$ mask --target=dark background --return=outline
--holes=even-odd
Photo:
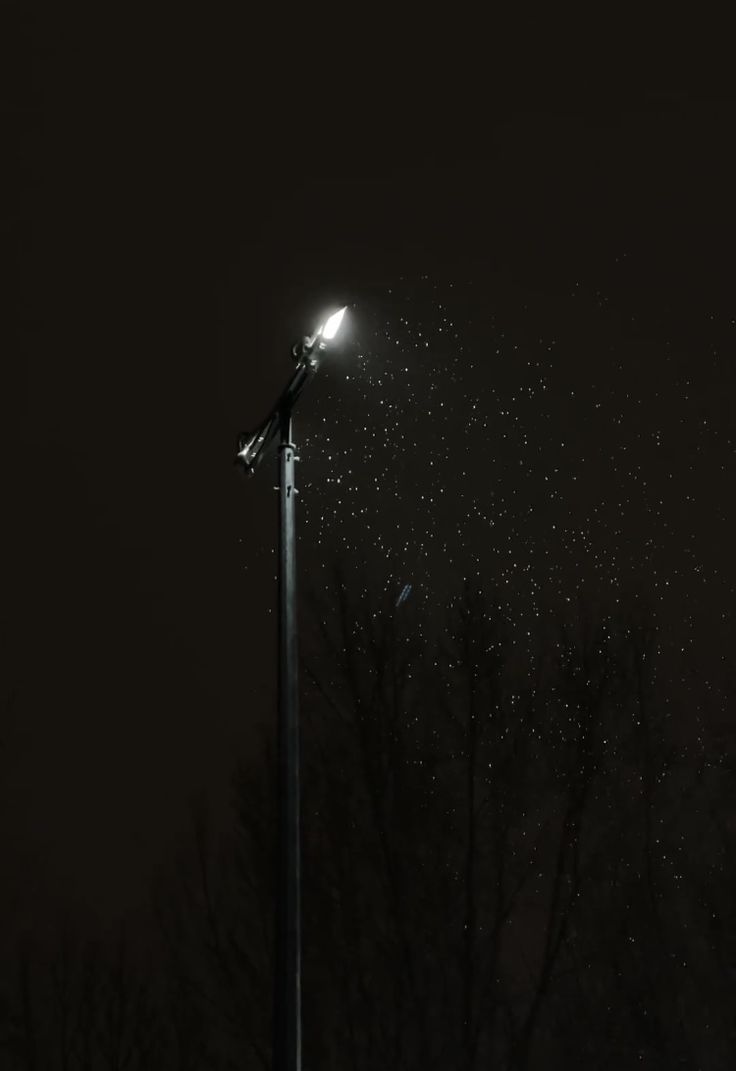
[[[273,715],[275,688],[274,586],[268,558],[276,535],[271,474],[245,485],[231,464],[237,433],[260,419],[290,373],[288,349],[332,301],[354,303],[351,345],[387,359],[377,320],[384,315],[394,333],[404,290],[414,321],[434,317],[439,299],[474,311],[459,327],[466,348],[481,360],[492,333],[477,312],[493,307],[496,327],[530,346],[533,335],[568,339],[550,407],[560,428],[575,428],[575,457],[585,459],[602,434],[590,408],[580,420],[560,399],[579,382],[605,389],[610,369],[589,375],[604,340],[613,339],[625,368],[603,411],[665,438],[673,455],[649,476],[671,531],[696,539],[695,560],[708,575],[683,574],[677,551],[662,550],[659,573],[673,583],[668,620],[696,612],[700,664],[732,673],[733,546],[733,391],[734,105],[712,81],[691,85],[666,34],[578,24],[561,51],[543,21],[425,32],[368,14],[286,29],[223,11],[197,15],[28,8],[18,18],[19,61],[6,116],[20,187],[4,205],[7,247],[18,254],[11,282],[17,330],[5,361],[12,388],[5,395],[13,437],[6,483],[10,548],[5,557],[0,835],[3,855],[2,924],[5,937],[68,910],[103,922],[144,905],[150,878],[186,826],[186,795],[202,787],[221,800],[236,756],[249,753],[256,726]],[[304,429],[316,452],[302,467],[304,512],[333,509],[316,421],[334,419],[341,454],[368,461],[358,425],[362,394],[344,394],[334,364],[304,402]],[[391,424],[396,448],[381,463],[413,488],[425,473],[426,451]],[[653,515],[632,504],[633,542],[618,554],[629,590],[650,584],[640,546]],[[514,376],[484,365],[477,392],[513,391]],[[475,452],[465,492],[472,498],[488,478],[488,457]],[[418,427],[426,379],[413,354],[412,426]],[[454,573],[461,575],[470,537],[455,534]],[[345,546],[326,522],[323,560]],[[651,50],[673,56],[673,70],[654,74]],[[587,479],[613,504],[612,488],[589,471]],[[595,537],[603,557],[615,551],[603,528]],[[461,415],[467,393],[458,390],[447,402]],[[375,507],[396,519],[387,493]],[[623,61],[618,38],[638,44]],[[575,511],[573,484],[561,492]],[[440,480],[453,495],[452,468]],[[723,67],[712,51],[711,76]],[[422,525],[411,512],[412,539]]]

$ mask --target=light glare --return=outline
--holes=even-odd
[[[322,338],[326,340],[330,340],[334,338],[340,326],[347,307],[344,307],[329,317],[322,331]]]

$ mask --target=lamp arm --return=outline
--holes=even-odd
[[[257,466],[263,458],[268,455],[277,443],[282,415],[290,416],[306,384],[317,369],[317,361],[312,358],[300,360],[295,372],[266,418],[254,432],[244,433],[239,437],[238,452],[236,456],[236,464],[240,464],[249,475],[253,475]]]

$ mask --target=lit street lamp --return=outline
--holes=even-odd
[[[251,476],[260,461],[279,442],[279,676],[278,699],[278,864],[276,894],[275,971],[273,1037],[273,1071],[301,1071],[301,1000],[299,739],[298,722],[298,648],[296,606],[295,514],[294,501],[296,493],[294,476],[295,448],[292,438],[292,412],[307,382],[318,368],[319,356],[335,338],[346,310],[345,306],[328,318],[312,336],[306,336],[291,349],[297,365],[296,371],[267,417],[255,432],[241,436],[236,460]]]

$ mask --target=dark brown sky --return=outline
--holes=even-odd
[[[527,59],[532,75],[502,64],[502,42],[465,54],[400,35],[388,50],[346,27],[341,61],[321,60],[314,33],[282,50],[274,29],[208,16],[206,23],[37,11],[25,18],[25,69],[12,113],[20,138],[21,196],[8,222],[19,260],[18,331],[12,358],[14,442],[8,481],[13,538],[6,579],[3,687],[10,713],[0,756],[0,836],[8,866],[11,927],[31,904],[78,902],[108,913],[141,902],[153,867],[172,852],[189,790],[224,786],[235,755],[252,747],[253,726],[271,713],[274,688],[273,587],[267,563],[276,521],[270,475],[246,487],[231,466],[236,433],[260,419],[289,373],[288,347],[331,300],[355,300],[357,341],[376,363],[388,358],[376,331],[377,316],[398,317],[387,290],[410,286],[411,318],[431,320],[451,281],[471,288],[456,308],[484,308],[484,290],[507,337],[567,332],[570,381],[589,367],[584,340],[608,337],[593,311],[603,293],[617,347],[635,369],[639,355],[670,343],[676,356],[661,374],[659,425],[674,439],[689,367],[705,419],[720,422],[717,436],[697,439],[720,478],[711,494],[701,478],[704,540],[721,569],[711,586],[728,593],[730,530],[714,519],[733,472],[731,409],[723,404],[733,383],[733,105],[713,91],[686,91],[670,79],[641,88],[610,81],[611,62],[589,57],[579,80],[555,70],[536,35]],[[330,397],[343,407],[341,457],[347,456],[361,395],[341,395],[334,371],[303,420],[312,439]],[[487,338],[468,322],[460,324],[467,351],[481,352]],[[335,509],[321,483],[310,508]],[[416,484],[418,458],[396,470]],[[435,289],[405,283],[426,273]],[[324,451],[310,472],[324,477]]]

